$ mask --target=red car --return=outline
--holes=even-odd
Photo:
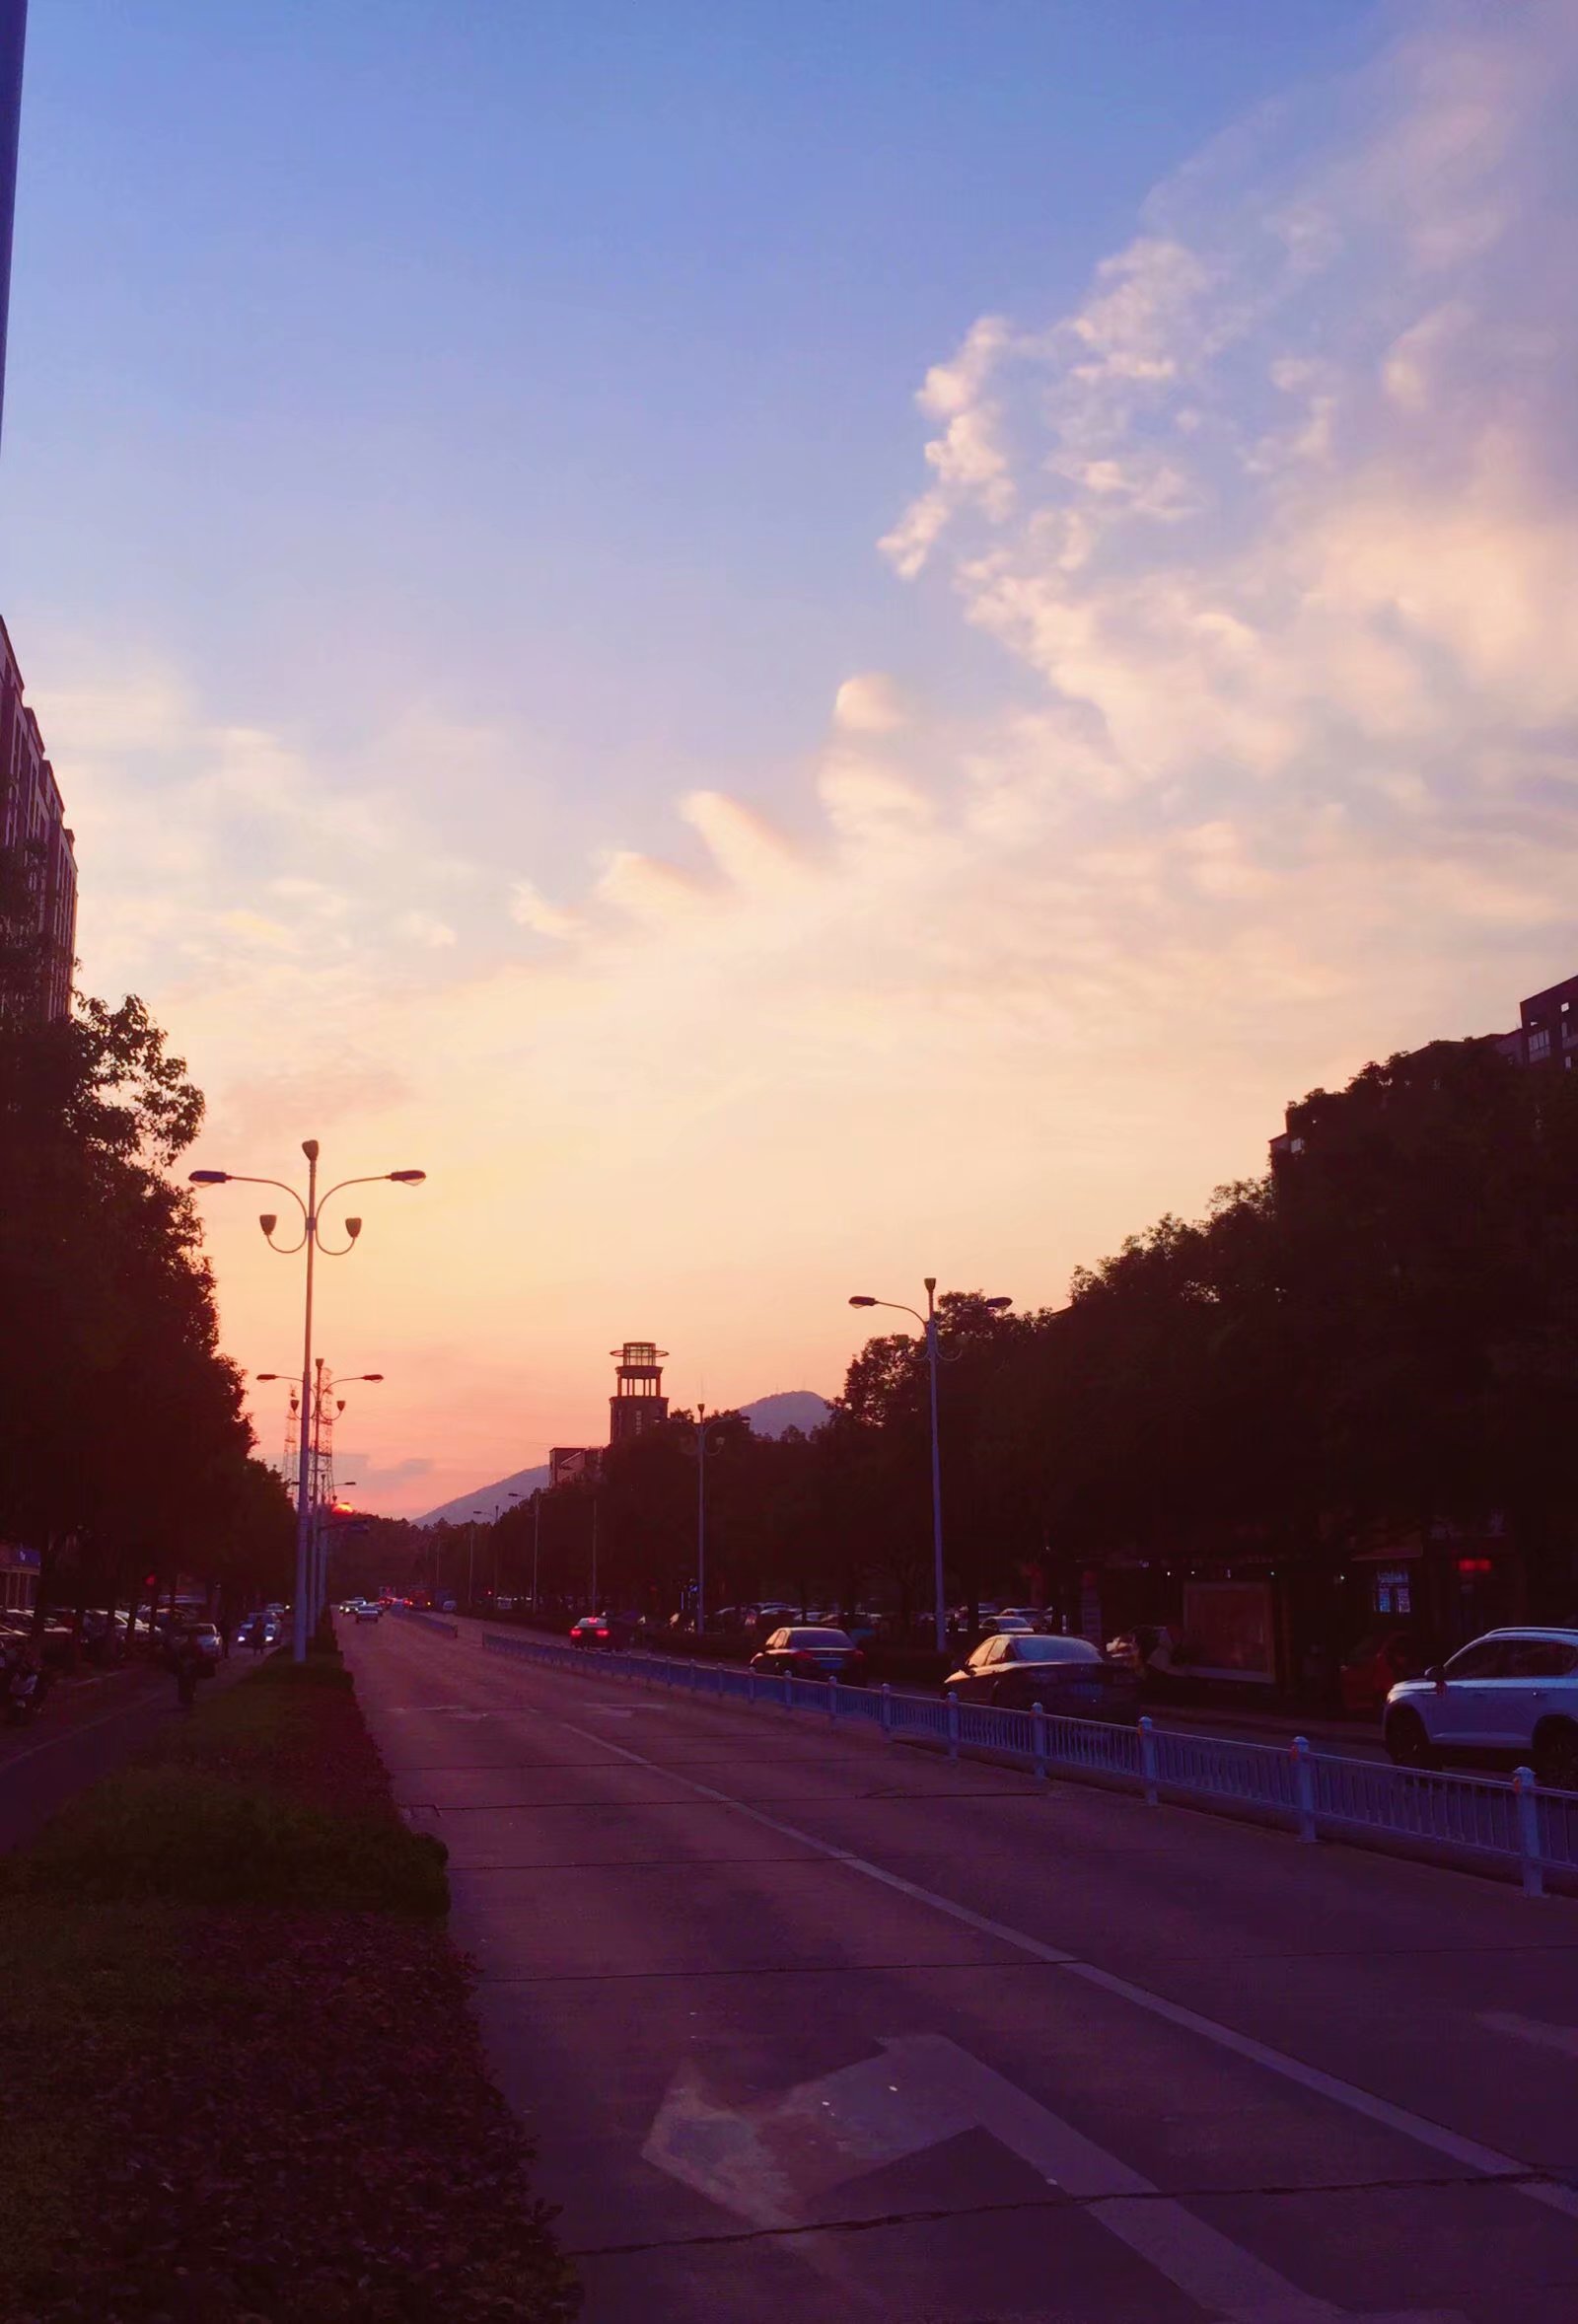
[[[1379,1715],[1394,1685],[1406,1678],[1419,1675],[1424,1662],[1408,1632],[1391,1631],[1370,1635],[1344,1655],[1337,1677],[1342,1709],[1350,1713]]]

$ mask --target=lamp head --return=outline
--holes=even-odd
[[[1011,1296],[1001,1295],[988,1298],[985,1302],[986,1307],[993,1312],[1002,1312],[1011,1308],[1014,1303]]]
[[[260,1372],[253,1377],[259,1382],[275,1382],[284,1376],[269,1372]]]
[[[266,1238],[271,1237],[277,1225],[277,1214],[267,1213],[259,1215],[259,1225]]]
[[[362,1230],[363,1220],[359,1217],[347,1217],[345,1224],[347,1232],[352,1242],[356,1240]]]
[[[382,1382],[385,1376],[381,1373],[369,1373],[369,1374],[358,1376],[363,1380],[370,1382]]]
[[[225,1171],[204,1169],[192,1171],[188,1174],[190,1183],[197,1185],[214,1185],[228,1183],[231,1175]]]
[[[425,1183],[426,1172],[418,1169],[406,1169],[393,1172],[387,1175],[392,1182],[410,1185]]]
[[[852,1308],[866,1309],[875,1307],[878,1303],[875,1297],[866,1295],[854,1295],[849,1298],[848,1303]]]
[[[302,1142],[302,1150],[306,1158],[311,1162],[317,1162],[320,1152],[320,1145],[317,1139],[309,1139]]]

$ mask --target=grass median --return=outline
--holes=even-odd
[[[328,1650],[296,1670],[281,1656],[178,1720],[143,1762],[98,1783],[0,1870],[0,1939],[12,1968],[3,2004],[6,2103],[0,2111],[0,2231],[10,2318],[55,2324],[558,2324],[576,2314],[576,2292],[526,2176],[531,2153],[485,2068],[468,2006],[466,1969],[447,1936],[444,1850],[400,1821],[338,1654]]]

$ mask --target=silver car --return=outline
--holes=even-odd
[[[1389,1754],[1397,1765],[1430,1768],[1452,1763],[1493,1766],[1531,1765],[1542,1782],[1555,1788],[1578,1791],[1578,1628],[1526,1628],[1494,1630],[1418,1678],[1400,1681],[1390,1690],[1384,1716],[1384,1735]]]

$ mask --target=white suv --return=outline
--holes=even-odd
[[[1387,1701],[1383,1735],[1395,1764],[1426,1768],[1453,1761],[1499,1765],[1531,1764],[1542,1784],[1578,1791],[1578,1628],[1497,1630],[1465,1646],[1443,1666],[1393,1687]]]

